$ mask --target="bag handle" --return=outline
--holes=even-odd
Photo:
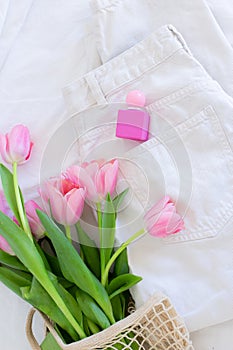
[[[59,346],[63,349],[64,345],[61,340],[57,333],[54,329],[47,316],[40,312],[36,309],[32,307],[28,314],[26,322],[26,335],[29,342],[32,348],[32,350],[41,350],[41,348],[36,339],[33,333],[32,324],[34,316],[36,312],[39,312],[39,313],[43,320],[45,325],[45,328],[48,329],[53,336],[54,338],[57,342]]]
[[[36,339],[33,333],[32,324],[35,313],[37,310],[33,308],[31,308],[28,314],[26,322],[26,335],[29,342],[32,348],[32,350],[41,350],[41,348]]]

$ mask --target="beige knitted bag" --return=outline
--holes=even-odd
[[[63,350],[114,350],[118,349],[125,350],[134,349],[147,350],[151,349],[164,350],[194,350],[191,342],[189,338],[189,333],[182,319],[177,314],[169,299],[164,295],[160,293],[156,293],[153,297],[148,300],[144,305],[127,317],[101,332],[77,342],[65,345],[55,331],[52,325],[46,316],[41,314],[48,329],[52,334],[61,348]],[[41,349],[34,336],[32,330],[32,322],[33,316],[36,310],[32,309],[28,316],[26,328],[27,337],[33,350],[39,350]]]

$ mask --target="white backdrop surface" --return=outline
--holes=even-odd
[[[45,146],[53,132],[68,117],[62,94],[62,88],[69,83],[85,73],[101,64],[96,48],[96,44],[91,19],[92,14],[88,0],[0,0],[0,132],[5,133],[15,124],[20,123],[27,125],[31,132],[35,145],[30,162],[20,169],[20,181],[27,198],[36,196],[36,187],[39,181],[39,172],[41,159]],[[25,321],[29,306],[1,284],[0,289],[0,350],[26,350],[30,349],[25,336]],[[197,350],[214,350],[233,349],[233,323],[230,321],[192,334],[192,338]],[[233,43],[232,35],[233,31],[232,5],[230,0],[219,1],[215,0],[209,0],[210,6],[229,43]],[[38,320],[36,327],[39,338],[42,338],[42,325]]]

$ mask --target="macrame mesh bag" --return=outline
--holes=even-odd
[[[124,319],[118,322],[107,329],[95,335],[89,337],[77,342],[68,345],[64,344],[53,328],[47,317],[41,314],[47,327],[54,337],[62,350],[114,350],[119,349],[124,350],[128,349],[143,350],[155,349],[160,350],[194,350],[191,342],[189,338],[189,333],[182,319],[178,315],[170,301],[166,296],[160,293],[156,293],[153,297],[148,300],[144,305]],[[28,339],[31,345],[33,350],[41,349],[32,333],[32,322],[33,316],[36,310],[32,309],[28,316],[26,331]]]

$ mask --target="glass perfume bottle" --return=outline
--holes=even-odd
[[[143,107],[145,106],[145,95],[141,91],[137,90],[132,90],[134,91],[129,92],[126,98],[126,102],[128,105],[128,109],[124,110],[119,110],[118,113],[116,132],[116,136],[120,138],[130,139],[133,140],[144,141],[148,140],[149,134],[149,130],[150,116]]]

